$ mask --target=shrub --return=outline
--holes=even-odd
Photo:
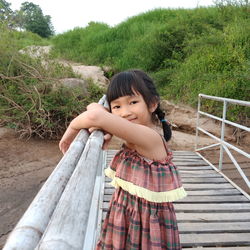
[[[85,110],[86,105],[92,101],[96,101],[103,95],[103,90],[92,83],[89,84],[88,90],[90,94],[85,96],[80,88],[74,88],[64,87],[59,83],[59,79],[51,76],[40,75],[38,71],[34,70],[30,70],[30,66],[22,63],[22,65],[18,65],[23,69],[27,68],[25,75],[20,75],[9,77],[1,75],[0,101],[1,109],[0,113],[2,126],[3,125],[13,128],[15,128],[22,138],[28,138],[32,136],[39,136],[40,138],[57,139],[62,135],[69,123],[74,117]]]
[[[18,53],[19,46],[19,42],[17,32],[2,28],[3,34],[0,39],[0,55],[1,59],[0,70],[0,123],[11,128],[15,128],[21,137],[28,138],[32,136],[38,136],[41,138],[55,139],[60,137],[65,130],[69,122],[78,114],[83,111],[88,103],[92,101],[96,101],[102,96],[103,90],[99,88],[90,82],[88,87],[89,95],[85,96],[80,88],[69,88],[63,87],[60,83],[61,78],[75,77],[71,67],[66,67],[57,62],[38,58],[32,58],[25,54]],[[19,39],[26,39],[25,34],[20,34]]]

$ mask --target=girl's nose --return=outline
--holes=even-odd
[[[121,111],[121,117],[125,118],[131,115],[131,111],[130,111],[129,107],[123,107]]]

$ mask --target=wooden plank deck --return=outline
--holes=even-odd
[[[183,184],[188,194],[186,198],[179,201],[175,202],[175,206],[179,229],[180,233],[180,237],[183,249],[190,249],[197,250],[201,249],[214,250],[222,249],[229,250],[243,250],[250,249],[250,201],[236,188],[229,182],[222,175],[216,171],[194,152],[186,151],[173,151],[173,161],[178,168],[181,175]],[[113,187],[109,185],[110,179],[105,177],[102,205],[99,212],[99,218],[105,218],[111,196],[114,191]],[[110,161],[113,157],[116,151],[114,150],[108,150],[106,156],[106,164],[108,165]]]

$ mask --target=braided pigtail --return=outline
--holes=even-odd
[[[170,140],[172,135],[171,126],[169,122],[165,119],[165,114],[161,109],[159,104],[157,108],[154,112],[156,114],[162,125],[164,136],[165,140],[168,141]]]

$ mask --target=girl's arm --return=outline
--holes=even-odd
[[[162,140],[158,133],[153,129],[143,125],[133,123],[125,119],[113,114],[108,112],[104,108],[96,106],[98,107],[91,109],[84,112],[78,116],[71,122],[69,127],[74,130],[79,130],[83,128],[88,128],[95,127],[105,131],[122,139],[129,143],[136,145],[144,151],[152,150],[152,147],[157,148],[158,144],[162,148]]]
[[[69,147],[80,130],[81,128],[85,128],[83,127],[78,128],[80,129],[75,129],[71,127],[73,126],[69,126],[65,132],[59,143],[59,148],[62,153],[65,154]],[[87,106],[87,110],[92,110],[101,109],[106,111],[108,110],[101,105],[96,103],[92,103]],[[105,132],[104,137],[103,149],[107,149],[109,143],[112,137],[113,136]],[[95,130],[100,129],[96,127],[89,127],[89,132],[91,133]]]

